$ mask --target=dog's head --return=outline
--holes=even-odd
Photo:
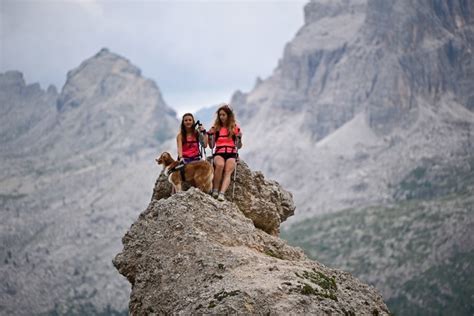
[[[165,167],[169,165],[174,162],[174,160],[168,152],[163,152],[159,157],[155,159],[158,164],[160,165],[164,165]]]

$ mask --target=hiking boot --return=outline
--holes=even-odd
[[[217,200],[220,201],[224,201],[225,199],[225,197],[223,193],[221,191],[218,195]]]
[[[212,192],[212,197],[216,199],[217,199],[219,194],[217,190],[213,191]]]

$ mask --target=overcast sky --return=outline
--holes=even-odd
[[[65,81],[67,72],[76,67],[84,60],[94,55],[103,47],[125,57],[141,69],[144,76],[153,79],[159,86],[168,105],[181,113],[229,100],[234,90],[248,91],[253,87],[256,77],[267,78],[276,66],[283,53],[284,45],[291,40],[303,23],[303,8],[306,1],[301,0],[219,1],[129,1],[29,0],[0,0],[0,72],[17,69],[23,73],[27,83],[39,82],[44,89],[51,83],[61,89]]]

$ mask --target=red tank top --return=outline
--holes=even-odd
[[[182,147],[182,152],[183,158],[194,158],[200,156],[199,145],[198,138],[197,140],[197,135],[188,135],[186,138],[186,143],[183,142]]]

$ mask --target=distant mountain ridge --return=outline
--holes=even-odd
[[[12,315],[47,314],[126,314],[129,286],[111,267],[111,258],[120,248],[120,238],[136,215],[136,210],[145,205],[151,193],[150,189],[159,170],[154,161],[164,141],[174,135],[178,127],[176,113],[166,105],[155,82],[142,77],[140,70],[124,58],[105,49],[96,54],[68,73],[67,81],[59,94],[53,86],[43,91],[37,84],[26,85],[20,72],[9,72],[0,75],[0,108],[1,114],[0,141],[2,148],[0,155],[0,197],[2,222],[0,237],[2,241],[0,274],[3,281],[0,287],[0,304],[2,312]]]

